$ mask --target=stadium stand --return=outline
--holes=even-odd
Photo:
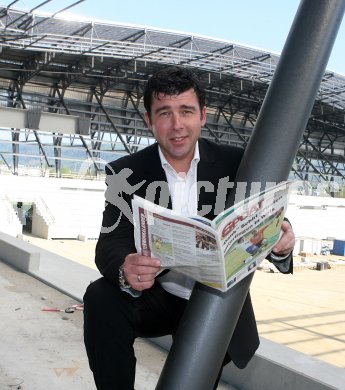
[[[169,64],[179,64],[193,69],[206,84],[207,122],[201,135],[217,142],[243,146],[247,144],[279,59],[277,54],[232,42],[179,32],[100,21],[67,19],[63,16],[18,9],[13,6],[15,1],[6,6],[0,6],[1,61],[0,74],[0,161],[13,174],[20,174],[21,165],[40,167],[43,176],[49,169],[49,173],[61,178],[66,168],[76,171],[87,158],[94,176],[99,177],[104,171],[101,161],[110,161],[122,154],[132,153],[152,143],[153,137],[143,118],[144,109],[142,100],[143,88],[152,72]],[[326,70],[309,120],[300,143],[291,174],[295,178],[316,183],[336,181],[343,186],[345,175],[344,140],[345,76]]]
[[[32,204],[32,221],[29,232],[39,237],[49,239],[77,239],[82,240],[97,239],[100,231],[105,198],[104,193],[106,187],[104,181],[46,178],[23,176],[14,176],[2,175],[0,179],[0,195],[1,199],[0,208],[0,230],[15,237],[23,233],[26,221],[21,221],[16,213],[18,202],[22,202],[28,210]],[[324,241],[331,246],[334,239],[345,239],[343,224],[345,217],[345,199],[322,196],[301,195],[295,192],[290,195],[287,215],[294,227],[297,240],[294,255],[304,252],[320,253],[321,247]]]
[[[48,239],[62,238],[81,239],[94,239],[98,238],[101,225],[102,212],[104,207],[104,195],[105,185],[103,181],[90,181],[66,179],[59,179],[32,177],[1,176],[0,196],[4,199],[0,207],[5,218],[1,218],[0,229],[14,236],[22,233],[22,226],[25,226],[27,221],[20,222],[14,211],[18,202],[25,204],[27,209],[32,205],[32,223],[29,231],[37,236]]]
[[[10,235],[15,237],[22,233],[22,225],[9,198],[4,193],[0,195],[0,231],[6,232]]]

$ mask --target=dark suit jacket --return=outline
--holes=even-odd
[[[133,225],[120,211],[116,205],[116,201],[111,200],[111,194],[120,194],[122,189],[117,187],[119,183],[112,182],[112,173],[118,173],[125,168],[129,168],[133,173],[126,180],[133,186],[143,181],[145,182],[134,192],[139,196],[171,208],[171,201],[165,174],[161,164],[158,152],[158,145],[154,144],[134,154],[126,156],[110,163],[106,170],[108,175],[106,198],[108,202],[105,208],[102,226],[106,227],[117,226],[105,233],[101,233],[96,248],[96,263],[101,273],[113,283],[118,284],[118,269],[128,254],[136,252],[133,234]],[[200,160],[197,170],[197,180],[200,187],[198,206],[198,210],[202,210],[205,205],[210,205],[208,213],[204,216],[212,220],[215,216],[214,209],[219,179],[227,177],[229,182],[233,182],[244,150],[232,146],[216,144],[204,139],[199,139]],[[259,346],[259,341],[255,318],[249,293],[248,294],[228,349],[228,353],[233,361],[240,368],[244,368]],[[121,193],[123,198],[131,206],[132,194]],[[213,185],[206,185],[202,182],[209,182]],[[226,193],[222,196],[224,204]]]

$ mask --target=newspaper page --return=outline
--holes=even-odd
[[[272,249],[279,238],[282,223],[288,202],[288,190],[291,183],[283,182],[264,192],[256,194],[224,211],[211,221],[199,216],[193,217],[184,217],[175,213],[171,210],[161,207],[134,195],[132,204],[134,224],[134,234],[135,242],[138,253],[160,259],[162,268],[172,268],[176,271],[185,274],[202,283],[222,291],[226,291],[254,270]]]
[[[162,268],[173,268],[177,271],[189,276],[202,283],[210,283],[225,286],[225,277],[220,242],[214,229],[210,227],[210,221],[202,217],[188,218],[178,215],[171,210],[156,205],[139,197],[134,196],[132,204],[134,224],[135,227],[134,232],[135,242],[138,253],[160,259]]]
[[[237,204],[233,207],[218,215],[211,223],[217,231],[220,239],[225,271],[226,285],[226,289],[230,288],[256,269],[258,265],[262,262],[271,251],[281,236],[281,227],[288,204],[288,195],[292,182],[283,182],[263,192],[255,195]]]

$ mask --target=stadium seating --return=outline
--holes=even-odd
[[[98,238],[101,225],[102,213],[104,206],[104,197],[105,185],[103,181],[95,181],[45,178],[22,176],[24,177],[1,175],[0,180],[0,196],[2,200],[0,208],[0,230],[15,237],[22,232],[22,226],[26,221],[20,222],[15,213],[15,205],[20,201],[27,205],[32,205],[32,224],[31,233],[39,237],[50,239],[64,238],[77,239],[94,239]]]
[[[0,230],[15,237],[22,232],[22,225],[16,213],[16,205],[18,201],[33,205],[32,226],[31,232],[36,236],[49,239],[67,238],[74,239],[97,239],[100,230],[104,205],[104,192],[106,187],[103,180],[99,181],[48,178],[24,176],[14,176],[0,175]],[[287,215],[293,225],[298,243],[296,247],[297,252],[303,250],[298,241],[317,240],[317,248],[321,248],[321,240],[333,239],[345,239],[345,232],[343,228],[343,222],[345,218],[345,199],[326,197],[291,194]]]

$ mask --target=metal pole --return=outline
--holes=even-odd
[[[279,182],[287,179],[304,130],[310,115],[345,9],[345,0],[302,0],[293,23],[273,78],[263,104],[254,130],[239,169],[236,182]],[[219,293],[215,290],[197,283],[194,289],[189,303],[180,325],[157,385],[156,390],[212,390],[239,316],[253,276],[251,275],[225,293]],[[226,206],[231,206],[233,200],[229,199]]]

